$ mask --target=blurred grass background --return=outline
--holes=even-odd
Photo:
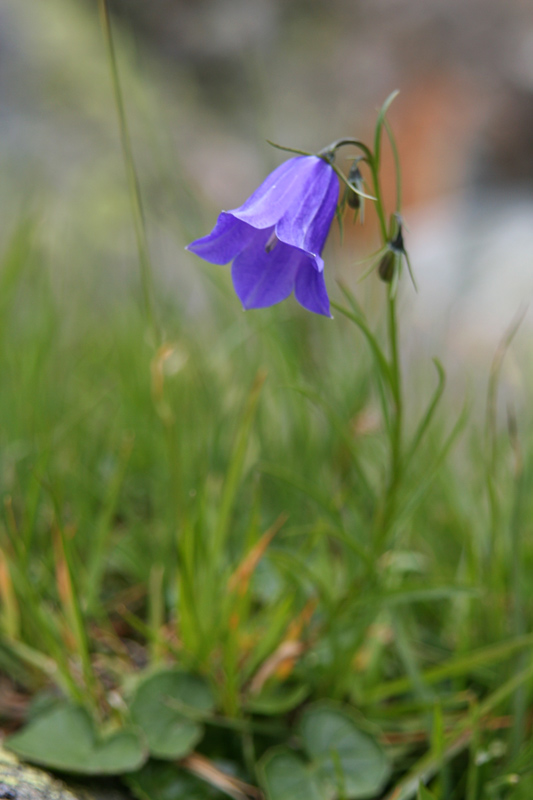
[[[428,356],[443,353],[451,374],[474,382],[474,420],[481,418],[491,360],[498,341],[532,288],[533,139],[533,14],[526,3],[458,2],[342,2],[117,2],[112,6],[121,76],[146,212],[165,347],[154,355],[143,318],[132,224],[105,50],[93,2],[5,0],[0,11],[0,184],[2,259],[0,278],[0,475],[4,512],[0,530],[2,615],[1,669],[10,677],[0,707],[7,728],[13,724],[12,681],[24,697],[58,669],[65,689],[74,694],[85,644],[75,615],[82,614],[96,673],[118,687],[121,674],[177,652],[195,668],[221,670],[220,705],[234,714],[244,686],[295,625],[297,640],[318,597],[321,642],[294,668],[309,694],[353,698],[377,725],[389,714],[387,682],[407,675],[419,726],[435,697],[420,678],[423,670],[463,653],[464,666],[444,675],[440,701],[454,703],[464,690],[488,694],[513,674],[512,664],[478,666],[471,652],[530,631],[533,597],[525,576],[531,567],[530,411],[527,405],[530,314],[518,334],[501,382],[518,418],[520,448],[502,425],[486,468],[482,424],[462,437],[449,461],[438,463],[439,448],[461,412],[464,389],[453,388],[408,483],[413,499],[392,549],[375,553],[368,539],[368,493],[356,468],[360,458],[375,484],[383,478],[384,444],[376,419],[369,357],[347,321],[315,319],[291,302],[259,313],[243,314],[232,292],[228,270],[203,264],[183,251],[184,244],[209,230],[220,208],[236,207],[281,158],[264,140],[315,151],[340,135],[368,135],[382,99],[395,87],[402,91],[390,118],[398,138],[405,179],[407,241],[421,289],[417,296],[405,286],[403,327],[413,395],[407,414],[411,422],[430,394],[433,377]],[[326,251],[329,288],[341,277],[354,287],[373,321],[378,319],[381,286],[354,283],[362,268],[354,263],[376,247],[371,209],[367,227],[347,230],[343,246],[335,231]],[[258,570],[238,641],[223,633],[234,607],[222,603],[233,571],[281,514],[288,516]],[[176,580],[177,564],[187,564],[196,580],[188,586]],[[220,532],[224,556],[213,558],[213,530]],[[398,727],[415,725],[400,709]],[[182,614],[179,634],[171,623]]]

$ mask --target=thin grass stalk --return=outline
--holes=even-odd
[[[64,596],[62,597],[67,615],[72,625],[78,654],[81,664],[86,691],[85,700],[93,710],[98,711],[98,686],[91,662],[90,648],[87,633],[87,628],[82,611],[76,583],[74,577],[73,561],[70,544],[61,525],[57,522],[56,533],[56,557],[58,565],[63,561],[65,584],[63,590]]]
[[[164,585],[165,569],[163,564],[156,563],[152,565],[150,571],[148,589],[148,603],[149,609],[148,614],[149,622],[149,626],[156,636],[150,641],[150,652],[151,662],[155,664],[161,661],[163,657],[165,648],[159,637],[164,621],[165,608],[164,591]]]
[[[111,22],[109,13],[108,0],[98,0],[102,28],[106,45],[114,97],[118,120],[121,145],[126,172],[131,204],[133,221],[141,275],[141,281],[145,315],[153,337],[153,345],[158,346],[161,342],[161,332],[155,309],[153,269],[149,250],[139,181],[135,163],[123,97],[115,49]]]
[[[519,329],[525,314],[524,308],[517,315],[505,333],[494,355],[491,366],[487,391],[485,427],[486,467],[485,477],[489,508],[490,521],[489,538],[484,567],[487,572],[487,576],[494,586],[497,582],[495,571],[498,566],[496,547],[502,523],[502,510],[497,490],[498,476],[498,462],[499,458],[497,412],[498,408],[498,392],[504,360],[511,344]]]
[[[217,523],[211,544],[212,565],[218,565],[223,552],[228,533],[231,517],[248,447],[248,440],[260,393],[267,374],[261,370],[256,376],[253,384],[236,438],[222,493]]]
[[[490,714],[499,705],[510,698],[520,686],[525,685],[533,679],[533,663],[506,682],[477,706],[473,714],[466,715],[447,738],[445,750],[441,758],[437,759],[431,751],[420,759],[383,800],[408,800],[416,795],[417,789],[420,781],[428,782],[436,775],[444,762],[448,762],[455,756],[469,746],[474,732],[476,721]]]
[[[472,717],[472,727],[473,731],[470,743],[469,761],[466,780],[466,793],[465,800],[478,800],[479,795],[480,773],[480,769],[477,759],[477,755],[480,745],[480,721],[477,704],[475,704],[472,709],[471,713]]]
[[[2,623],[2,628],[7,637],[17,640],[20,636],[20,611],[11,577],[9,561],[7,555],[0,546],[0,601],[1,599],[0,611]]]
[[[443,394],[446,382],[446,375],[443,367],[439,360],[434,357],[433,362],[438,374],[438,385],[430,402],[426,412],[417,429],[405,458],[406,465],[410,462],[418,448],[433,418]]]
[[[429,669],[422,673],[423,680],[425,685],[441,682],[464,676],[480,668],[495,665],[523,651],[532,651],[528,657],[533,657],[533,633],[512,640],[476,650],[466,655],[455,657],[440,665]],[[403,677],[382,684],[368,691],[364,701],[370,705],[407,693],[411,685],[409,677]]]
[[[127,437],[124,441],[120,451],[118,463],[108,485],[107,495],[104,501],[104,505],[97,524],[94,538],[91,549],[85,584],[85,608],[89,613],[94,611],[99,598],[101,588],[105,570],[105,560],[108,548],[109,540],[112,529],[113,518],[117,505],[126,470],[133,447],[133,437]]]
[[[528,486],[528,472],[524,466],[516,422],[514,415],[509,410],[509,432],[515,460],[514,471],[514,494],[510,525],[512,592],[512,626],[515,636],[525,635],[527,629],[524,609],[525,605],[523,586],[524,577],[523,562],[523,548],[522,544],[523,532],[524,504]],[[526,737],[526,718],[527,696],[526,687],[522,685],[517,688],[513,700],[513,721],[510,739],[510,758],[517,756]],[[521,653],[516,659],[515,673],[519,673],[526,665],[525,653]]]
[[[60,640],[60,636],[54,625],[55,619],[51,614],[47,613],[30,577],[25,570],[16,569],[13,562],[13,580],[19,595],[24,602],[24,608],[29,617],[34,621],[34,634],[40,637],[45,654],[34,646],[30,647],[20,641],[10,640],[9,646],[15,654],[27,663],[35,666],[54,680],[73,701],[82,704],[84,700],[84,694],[81,687],[74,680],[63,644]]]

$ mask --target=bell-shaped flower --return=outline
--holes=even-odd
[[[330,316],[330,305],[323,274],[324,264],[321,254],[335,213],[339,191],[338,178],[331,164],[323,158],[316,156],[300,156],[290,159],[274,170],[241,207],[220,213],[215,227],[210,234],[191,243],[187,249],[214,264],[232,263],[232,278],[235,290],[245,309],[268,307],[282,301],[294,291],[296,298],[301,305],[312,312]]]

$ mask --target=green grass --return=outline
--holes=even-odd
[[[269,657],[287,637],[304,644],[302,655],[269,683],[304,687],[307,697],[352,701],[374,733],[381,731],[396,758],[398,777],[431,747],[420,768],[450,787],[442,797],[462,797],[460,767],[443,767],[431,745],[434,709],[441,708],[441,754],[479,719],[476,748],[485,749],[495,737],[507,743],[507,752],[482,770],[481,785],[503,779],[527,738],[530,701],[531,598],[526,579],[533,555],[528,537],[530,464],[527,436],[522,436],[523,471],[514,476],[512,451],[505,429],[497,434],[496,460],[492,468],[493,506],[489,503],[482,431],[471,425],[444,461],[438,455],[459,411],[442,406],[429,438],[422,443],[402,491],[403,509],[393,535],[377,552],[370,522],[385,476],[386,443],[383,430],[356,431],[376,406],[371,364],[361,336],[348,320],[312,320],[291,305],[244,316],[235,302],[207,288],[212,309],[200,331],[170,306],[163,311],[169,350],[157,357],[147,342],[144,318],[134,296],[122,296],[95,321],[79,294],[65,303],[54,295],[49,266],[39,247],[40,225],[24,219],[13,234],[2,261],[2,325],[0,350],[3,519],[0,535],[2,552],[2,669],[31,693],[53,680],[72,698],[107,716],[110,685],[119,692],[138,661],[127,656],[129,640],[144,653],[140,663],[176,662],[209,678],[221,713],[238,718],[253,708],[250,686]],[[230,578],[281,514],[280,524],[248,582],[241,574],[242,594]],[[358,472],[362,463],[369,486],[364,485]]]
[[[117,293],[113,275],[103,277],[88,304],[86,279],[62,292],[39,217],[21,217],[4,248],[0,270],[0,466],[3,506],[0,534],[0,668],[30,697],[58,686],[71,703],[85,705],[99,727],[128,725],[131,688],[146,671],[172,663],[207,680],[217,713],[201,717],[210,727],[199,749],[206,757],[231,763],[241,779],[257,783],[256,764],[273,743],[291,742],[301,705],[326,699],[353,709],[361,730],[381,740],[392,763],[391,781],[375,797],[415,797],[420,779],[444,800],[529,797],[533,779],[533,758],[530,747],[532,667],[531,522],[532,448],[528,420],[511,418],[509,431],[489,412],[487,425],[441,398],[444,377],[439,366],[432,385],[399,373],[401,357],[382,349],[392,305],[384,288],[382,311],[367,321],[349,294],[337,294],[347,308],[332,321],[306,315],[292,303],[243,315],[220,268],[202,268],[208,311],[194,321],[144,275],[144,307],[151,318],[152,291],[158,315],[158,333],[133,287]],[[167,787],[168,769],[151,765],[130,784],[140,797],[210,796],[205,784],[189,785],[191,764],[174,773],[175,793]],[[141,263],[149,270],[142,218],[133,203]],[[133,198],[136,191],[131,155],[126,147]],[[488,398],[497,398],[498,360]],[[334,762],[342,797],[342,764]],[[68,256],[77,263],[76,242]]]

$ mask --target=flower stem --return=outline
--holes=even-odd
[[[372,153],[369,147],[360,140],[355,138],[343,138],[335,141],[322,150],[319,155],[333,152],[341,147],[349,145],[354,146],[361,150],[365,155],[366,159],[372,160]]]
[[[380,228],[380,232],[382,239],[382,246],[384,247],[388,245],[389,239],[388,233],[381,189],[379,178],[379,167],[374,157],[369,162],[371,171],[374,190],[374,194],[376,198],[376,207]]]
[[[387,531],[394,513],[397,489],[401,478],[402,460],[403,416],[403,409],[401,379],[401,366],[399,356],[398,327],[396,301],[396,293],[389,292],[387,303],[388,338],[389,342],[391,379],[393,399],[393,407],[391,431],[391,454],[389,470],[388,492],[384,522],[385,526],[384,535]]]
[[[397,314],[397,294],[393,283],[389,287],[387,302],[387,330],[391,399],[390,458],[384,503],[378,518],[376,546],[381,547],[389,532],[395,511],[397,491],[401,479],[402,461],[403,415],[401,366],[399,354],[399,336]],[[368,162],[372,175],[373,189],[376,200],[376,207],[383,249],[389,245],[390,236],[387,227],[386,218],[379,176],[380,164],[379,137],[377,137],[375,153],[371,154]]]

